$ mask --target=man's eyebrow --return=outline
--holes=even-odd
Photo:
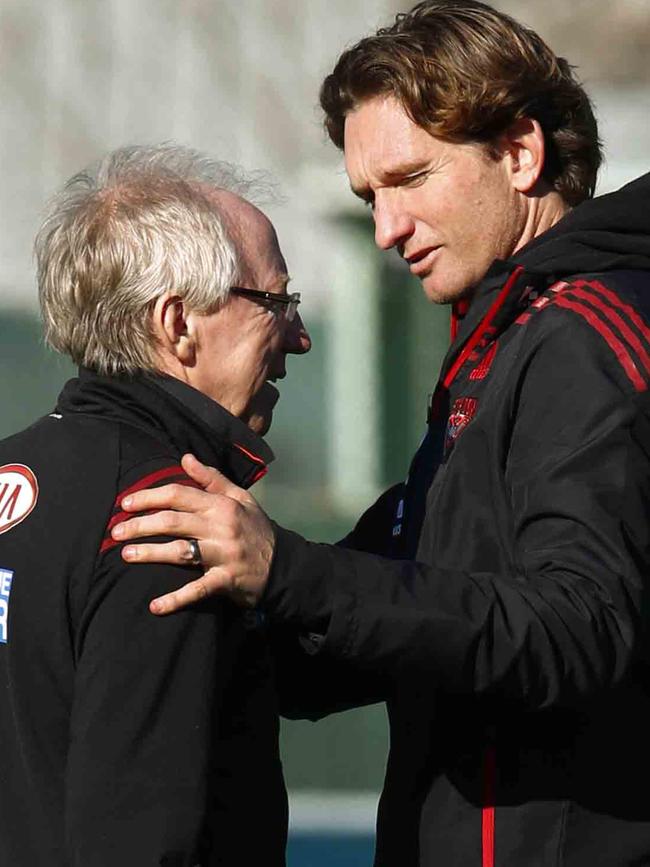
[[[411,176],[430,171],[431,167],[428,160],[414,160],[414,161],[397,164],[381,171],[380,175],[380,179],[389,183],[394,182],[398,182]],[[366,202],[371,202],[374,198],[374,193],[370,187],[366,186],[356,187],[350,183],[350,189],[354,195]]]
[[[418,159],[401,163],[397,163],[393,166],[385,170],[381,173],[384,178],[389,179],[399,179],[431,170],[430,161]]]

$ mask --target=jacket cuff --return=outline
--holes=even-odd
[[[328,546],[310,542],[294,532],[287,530],[272,522],[275,538],[274,553],[268,583],[260,605],[272,620],[295,626],[303,630],[325,635],[332,613],[332,605],[335,595],[332,570],[328,555]]]

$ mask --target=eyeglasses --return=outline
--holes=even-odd
[[[282,312],[286,321],[290,322],[294,320],[301,297],[300,293],[296,292],[284,295],[271,292],[239,287],[230,287],[231,293],[262,303],[267,302],[270,306],[277,305],[281,305]]]

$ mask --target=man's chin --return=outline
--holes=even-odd
[[[430,272],[419,278],[424,293],[428,300],[436,304],[448,304],[459,300],[465,297],[469,294],[469,290],[460,284],[452,280],[446,281],[441,281],[436,274]]]
[[[252,399],[249,405],[246,419],[245,420],[249,428],[255,433],[261,436],[265,435],[270,428],[272,422],[273,410],[279,399],[279,392],[277,388],[269,382],[265,382],[262,387]]]

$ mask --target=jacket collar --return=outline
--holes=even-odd
[[[63,413],[81,413],[101,417],[113,422],[129,424],[168,442],[180,455],[189,451],[202,461],[218,467],[230,480],[243,487],[248,487],[264,475],[274,456],[268,445],[222,406],[186,384],[167,376],[145,372],[130,376],[103,376],[81,367],[78,379],[69,380],[58,398],[57,411]]]
[[[457,324],[454,339],[443,365],[443,376],[453,365],[472,335],[490,313],[503,288],[511,279],[517,268],[522,269],[510,286],[508,295],[490,321],[490,327],[484,336],[485,343],[496,339],[540,293],[559,279],[580,273],[621,269],[650,270],[650,172],[614,193],[585,201],[571,210],[551,228],[532,240],[506,261],[495,261],[475,291],[469,308]]]
[[[480,283],[468,308],[459,319],[457,310],[453,311],[458,319],[456,334],[443,363],[441,379],[447,374],[471,337],[489,316],[490,321],[489,326],[482,338],[480,348],[495,340],[529,305],[549,285],[549,277],[526,269],[511,259],[507,261],[496,260]]]
[[[233,415],[221,405],[196,389],[173,377],[162,374],[147,374],[149,380],[184,405],[217,434],[222,439],[256,455],[267,464],[274,460],[274,454],[266,442],[237,417]]]

